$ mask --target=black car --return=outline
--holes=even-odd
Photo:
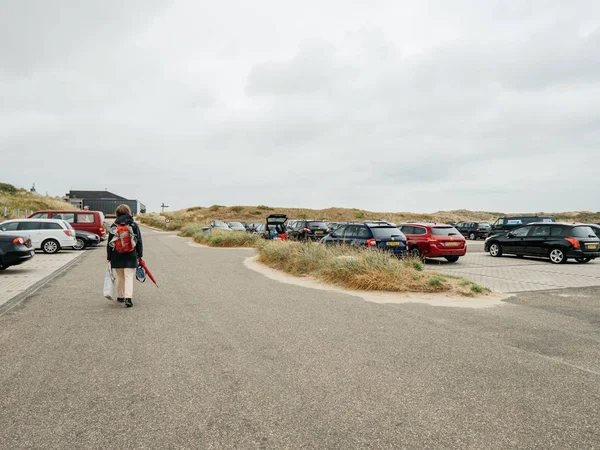
[[[214,230],[225,231],[232,231],[232,230],[226,222],[218,220],[210,222],[208,227],[203,227],[203,231],[205,234],[208,233],[214,229]]]
[[[314,240],[321,239],[330,232],[328,224],[326,221],[318,220],[297,220],[294,224],[292,228],[288,228],[289,238],[295,240]]]
[[[521,226],[533,223],[542,222],[546,223],[550,222],[551,223],[556,221],[553,216],[507,216],[498,218],[491,226],[491,229],[488,236],[499,235],[505,233]]]
[[[600,256],[600,240],[590,226],[581,224],[553,223],[533,223],[528,225],[520,227],[501,235],[495,235],[488,238],[485,243],[485,249],[494,257],[499,257],[505,254],[511,254],[519,257],[528,256],[547,258],[554,264],[564,263],[570,258],[574,259],[579,263],[586,263]]]
[[[3,270],[9,267],[22,264],[32,259],[35,255],[35,251],[30,240],[22,237],[6,234],[0,234],[0,270]]]
[[[79,230],[75,230],[77,244],[72,248],[78,250],[82,250],[88,247],[93,247],[98,246],[101,241],[98,235],[90,232]]]
[[[596,236],[600,238],[600,225],[596,224],[591,224],[587,226],[590,226],[596,235]]]
[[[398,227],[383,223],[365,222],[367,223],[350,223],[342,225],[333,232],[321,240],[322,243],[329,245],[342,244],[365,247],[388,251],[399,257],[405,257],[407,250],[407,240],[405,235],[400,231]]]
[[[487,238],[491,230],[491,224],[488,222],[460,222],[453,226],[462,234],[462,235],[471,240],[483,239]]]

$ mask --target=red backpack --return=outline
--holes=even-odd
[[[130,225],[124,224],[116,224],[116,230],[115,235],[116,239],[114,247],[118,253],[129,253],[135,251],[135,245],[136,237]]]

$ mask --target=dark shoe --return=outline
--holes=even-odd
[[[117,302],[123,303],[125,300],[124,298],[117,298]]]
[[[126,298],[124,301],[126,307],[129,308],[133,306],[132,299],[130,298]]]

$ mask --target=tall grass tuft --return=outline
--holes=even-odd
[[[258,243],[259,261],[273,268],[298,276],[311,276],[325,282],[356,290],[402,292],[446,292],[469,296],[484,293],[471,289],[471,284],[461,285],[462,278],[448,279],[440,274],[422,270],[422,266],[411,260],[400,260],[385,252],[368,249],[328,246],[317,243],[282,242],[276,241],[262,241]]]

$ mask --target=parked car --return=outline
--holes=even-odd
[[[349,223],[341,225],[334,231],[328,235],[322,238],[321,243],[328,245],[342,244],[377,249],[390,252],[396,256],[401,257],[405,257],[407,250],[407,238],[398,227],[382,222],[365,222],[363,223]]]
[[[465,238],[457,229],[447,224],[411,223],[399,224],[400,230],[406,235],[408,242],[408,248],[411,256],[422,258],[444,258],[449,262],[453,263],[458,261],[460,257],[464,256],[467,250]]]
[[[46,253],[52,254],[57,252],[63,248],[74,248],[77,244],[75,235],[75,231],[70,224],[63,220],[51,219],[17,219],[3,222],[0,226],[0,232],[4,232],[31,240],[33,248],[42,250]]]
[[[89,247],[94,247],[99,245],[101,241],[99,236],[96,234],[84,231],[79,230],[75,230],[76,244],[73,248],[76,250],[82,250]]]
[[[267,217],[264,230],[262,234],[265,239],[271,239],[288,240],[289,236],[286,224],[287,220],[287,216],[283,214],[272,214]]]
[[[488,236],[491,229],[491,224],[488,222],[458,222],[454,227],[464,236],[471,240],[484,239]]]
[[[107,240],[106,228],[105,230],[104,222],[105,218],[103,213],[99,211],[77,210],[42,210],[32,213],[27,217],[31,219],[52,219],[63,220],[71,224],[72,229],[90,232],[98,235],[101,241]]]
[[[32,259],[35,255],[35,251],[29,238],[25,238],[12,234],[4,233],[0,232],[0,270],[4,270],[9,267],[22,264]]]
[[[577,224],[538,222],[519,227],[503,234],[491,236],[485,241],[485,249],[492,257],[500,257],[506,254],[511,254],[519,257],[530,256],[545,258],[549,258],[552,263],[557,264],[565,263],[570,258],[574,259],[579,263],[586,263],[600,256],[600,240],[589,225]]]
[[[596,236],[600,238],[600,225],[596,224],[591,224],[587,226],[590,226],[596,235]]]
[[[286,229],[287,227],[288,232],[293,229],[295,225],[298,221],[299,220],[288,220],[286,224]]]
[[[207,233],[214,229],[214,230],[227,231],[232,231],[232,230],[226,222],[218,220],[214,221],[211,221],[207,227],[203,227],[204,234],[205,233]]]
[[[288,229],[290,239],[299,240],[316,240],[321,239],[330,232],[327,222],[315,220],[297,220],[292,229]]]
[[[488,236],[499,235],[505,233],[526,224],[538,222],[556,222],[555,218],[552,216],[508,216],[499,218],[491,225],[491,229]]]
[[[251,233],[255,232],[257,227],[262,224],[259,223],[249,222],[250,223],[246,223],[245,227],[247,232]]]
[[[241,222],[228,222],[227,224],[231,230],[236,231],[246,231],[246,229],[244,226]]]
[[[257,224],[257,225],[252,233],[254,234],[258,234],[263,235],[267,229],[265,223],[260,223],[262,224]]]

